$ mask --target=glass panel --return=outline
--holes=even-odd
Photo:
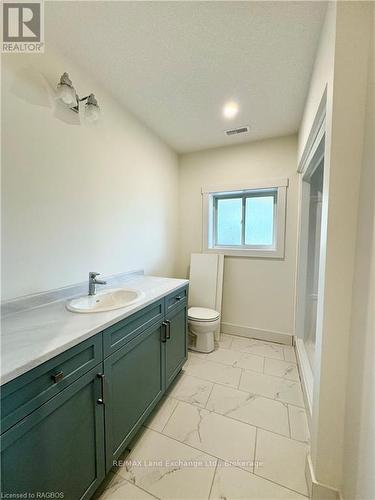
[[[321,223],[322,209],[323,183],[324,163],[322,162],[317,168],[309,181],[303,181],[310,183],[310,190],[308,205],[305,205],[305,210],[308,210],[309,220],[308,227],[307,244],[306,280],[305,303],[305,308],[304,343],[306,351],[312,371],[314,372],[316,333],[317,310],[318,288],[318,282],[320,258]]]
[[[225,199],[217,199],[217,221],[216,236],[217,234],[216,243],[218,245],[241,245],[241,233],[242,211],[242,198],[229,198]]]
[[[246,198],[245,225],[245,245],[260,245],[271,246],[273,243],[274,221],[274,196],[267,195],[265,196],[258,196]]]

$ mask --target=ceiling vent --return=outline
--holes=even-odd
[[[244,127],[235,128],[237,129],[226,130],[225,133],[227,136],[231,136],[240,134],[249,133],[249,126],[242,126]]]

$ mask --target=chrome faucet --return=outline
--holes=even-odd
[[[107,282],[103,280],[99,280],[95,278],[99,275],[100,275],[100,273],[94,272],[89,272],[89,288],[88,295],[95,295],[96,293],[96,285],[103,285],[107,284]]]

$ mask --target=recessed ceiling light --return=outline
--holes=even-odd
[[[233,118],[237,115],[239,108],[237,103],[233,101],[229,101],[231,102],[226,103],[223,108],[223,113],[224,117],[229,119]]]

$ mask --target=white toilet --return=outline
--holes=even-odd
[[[217,340],[220,333],[220,322],[223,274],[223,265],[224,259],[223,255],[209,254],[192,254],[190,268],[189,302],[188,317],[189,343],[189,349],[204,353],[208,353],[213,351],[215,347],[215,335]]]

